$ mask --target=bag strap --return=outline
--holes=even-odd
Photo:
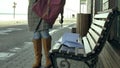
[[[42,18],[40,18],[40,20],[35,30],[36,33],[42,21]]]
[[[46,11],[43,15],[42,17],[45,17],[43,16],[48,15],[49,11],[49,8],[50,0],[48,0],[47,5]],[[36,33],[42,21],[42,18],[40,18],[40,20],[35,30]],[[35,0],[37,1],[39,0]]]

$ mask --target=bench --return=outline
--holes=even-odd
[[[70,65],[68,61],[67,60],[67,59],[78,60],[76,61],[81,61],[88,65],[89,68],[96,68],[96,65],[98,61],[98,56],[102,50],[106,41],[108,36],[109,36],[110,28],[114,19],[119,15],[120,15],[120,13],[115,9],[110,9],[109,11],[105,12],[101,12],[97,14],[96,13],[93,19],[93,22],[92,22],[90,27],[86,35],[87,36],[81,37],[83,38],[79,37],[78,36],[78,40],[77,42],[82,44],[83,46],[83,48],[73,47],[68,47],[63,44],[59,43],[60,42],[63,40],[63,37],[60,38],[58,44],[57,42],[49,52],[49,56],[53,65],[53,68],[58,68],[57,64],[57,60],[55,59],[60,58],[65,58],[65,60],[63,61],[61,61],[61,63],[64,62],[68,63],[68,68],[70,68]]]

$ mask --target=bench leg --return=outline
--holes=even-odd
[[[86,64],[87,64],[89,68],[96,68],[96,67],[98,60],[98,55],[97,57],[89,61],[83,62]]]
[[[57,58],[52,54],[49,56],[52,64],[53,68],[58,68],[57,63],[57,59],[56,61]]]
[[[70,64],[68,60],[66,59],[65,59],[61,61],[60,64],[61,67],[59,68],[70,68]]]
[[[58,68],[57,63],[57,59],[55,55],[53,54],[51,54],[49,55],[53,68]],[[64,61],[63,59],[60,63],[60,65],[61,67],[59,68],[70,68],[70,64],[68,60],[66,58]],[[65,63],[65,64],[64,65],[64,63]],[[68,65],[65,65],[66,64]]]

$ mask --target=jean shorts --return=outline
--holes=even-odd
[[[50,37],[49,31],[50,30],[47,29],[43,30],[35,32],[34,33],[33,39],[37,39],[46,38]]]

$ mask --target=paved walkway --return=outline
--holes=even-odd
[[[15,54],[14,50],[10,52],[13,54],[8,54],[8,56],[12,56],[2,60],[0,60],[0,68],[32,68],[32,66],[34,59],[33,45],[31,41],[30,42],[26,42],[27,44],[18,51],[17,52],[15,55],[14,52]],[[110,48],[106,47],[105,46],[105,50],[104,48],[100,56],[101,57],[99,61],[98,66],[97,68],[119,68],[120,66],[120,65],[116,64],[111,64],[109,63],[113,63],[118,62],[119,64],[119,60],[120,59],[116,60],[115,59],[109,60],[113,54],[116,54],[111,52],[113,51],[110,51]],[[82,62],[71,60],[67,60],[70,61],[71,65],[71,67],[69,68],[89,68],[86,66],[87,65]],[[62,28],[61,30],[57,32],[57,29],[55,33],[53,32],[55,31],[51,32],[53,37],[51,38],[56,39],[58,39],[62,33],[63,33],[68,30],[69,26],[68,28],[64,30]],[[57,67],[62,68],[67,68],[69,67],[65,64],[67,63],[63,63],[67,66],[63,67],[60,66],[60,61],[64,59],[58,58],[60,59],[57,59],[58,64],[59,66]],[[43,52],[42,65],[46,64],[45,63],[45,61],[44,54]],[[109,54],[107,50],[107,48],[110,52]],[[106,57],[106,60],[102,59]],[[102,62],[104,61],[104,63],[100,63]],[[105,57],[103,56],[104,54],[105,56]],[[116,66],[118,67],[113,67]],[[55,41],[54,39],[53,41]],[[106,56],[107,54],[107,58]],[[106,65],[107,64],[109,65]]]
[[[5,59],[7,60],[2,63],[0,63],[4,65],[0,65],[2,66],[0,68],[31,68],[31,66],[33,62],[34,58],[34,55],[32,45],[27,46],[29,45],[25,45],[23,49],[20,49],[22,50],[18,53],[17,53],[12,57]]]
[[[32,68],[32,65],[34,60],[34,56],[32,43],[29,45],[25,45],[23,49],[18,53],[14,55],[14,56],[9,58],[5,61],[2,63],[0,63],[4,65],[0,65],[0,68]],[[79,63],[76,63],[76,61],[71,61],[71,63],[75,63],[76,64],[72,64],[74,65],[70,68],[75,68],[73,66],[76,66],[76,68],[80,68],[77,66],[80,66]],[[43,53],[42,64],[43,66],[45,62],[44,54]],[[59,61],[63,60],[61,59],[56,60],[58,61],[58,65],[59,63]],[[84,65],[81,66],[82,68],[83,66]],[[61,68],[60,65],[59,68]],[[66,68],[65,66],[64,68]]]
[[[21,50],[17,49],[19,50],[17,53],[13,51],[12,50],[10,54],[6,54],[9,56],[5,58],[4,56],[5,59],[1,60],[0,61],[0,68],[32,68],[32,66],[34,59],[34,51],[33,53],[34,49],[33,51],[33,45],[31,41],[29,42],[25,42],[28,44],[24,45],[25,46],[20,49]],[[53,35],[53,39],[58,37],[60,36],[56,36],[61,33],[61,34],[65,32],[65,31],[62,30],[62,28],[60,29],[63,31],[58,33],[58,32],[51,34]],[[43,57],[45,57],[43,52],[42,65],[46,64],[45,63],[45,58]],[[10,56],[12,57],[9,57]]]

